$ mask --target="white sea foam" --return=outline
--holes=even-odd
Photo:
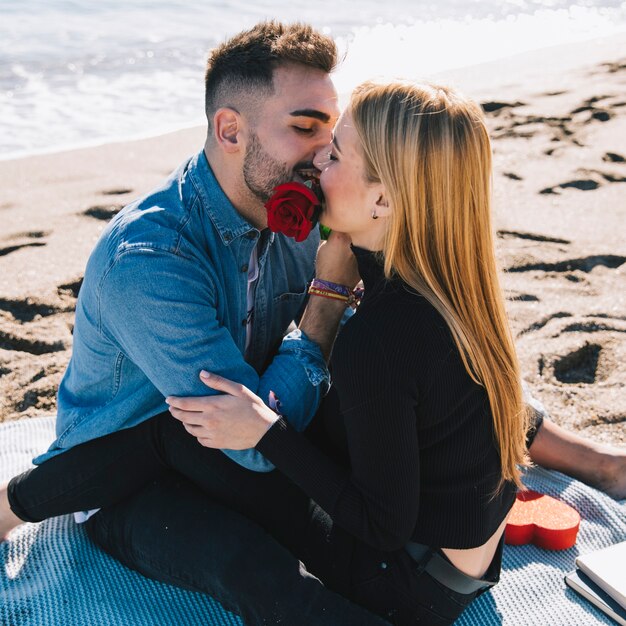
[[[445,0],[417,5],[410,0],[381,3],[376,0],[346,1],[322,0],[302,6],[279,6],[268,0],[253,3],[234,0],[208,3],[195,0],[102,0],[97,3],[80,0],[0,0],[0,158],[154,134],[203,122],[203,68],[207,51],[222,39],[267,17],[308,21],[335,37],[346,57],[335,78],[340,93],[348,93],[356,83],[371,77],[415,77],[495,59],[523,51],[611,34],[626,29],[626,2],[589,0],[582,6],[563,0],[511,0],[505,1]]]

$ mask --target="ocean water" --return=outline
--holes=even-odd
[[[408,0],[318,0],[310,3],[228,0],[0,0],[0,159],[155,134],[203,123],[203,70],[208,51],[220,41],[262,19],[274,18],[286,21],[305,20],[336,39],[345,58],[335,77],[340,93],[348,93],[355,84],[370,77],[413,77],[495,59],[528,50],[626,31],[626,2],[596,0],[574,3],[563,0],[434,0],[419,2]]]

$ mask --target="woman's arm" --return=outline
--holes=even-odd
[[[330,514],[335,523],[368,544],[384,550],[399,549],[409,540],[417,519],[419,503],[419,455],[414,395],[401,387],[396,376],[392,376],[383,350],[373,335],[366,341],[350,341],[351,367],[366,363],[367,367],[341,386],[342,415],[348,439],[350,470],[336,464],[286,422],[268,409],[260,399],[242,386],[214,375],[204,381],[210,386],[229,395],[200,399],[182,399],[172,399],[172,414],[186,424],[186,429],[204,445],[215,448],[253,445]]]
[[[419,454],[414,412],[411,407],[402,403],[389,403],[385,396],[378,395],[343,413],[348,440],[350,463],[349,471],[335,464],[304,437],[298,433],[283,419],[278,420],[257,444],[257,448],[283,472],[297,484],[331,516],[334,522],[366,543],[382,550],[391,551],[403,547],[410,539],[416,523],[419,505]]]

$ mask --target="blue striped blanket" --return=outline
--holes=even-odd
[[[25,524],[14,531],[7,542],[0,545],[0,626],[155,626],[239,626],[243,623],[237,616],[227,612],[212,598],[149,580],[119,564],[91,544],[82,528],[74,523],[69,515],[36,524]],[[458,626],[486,626],[500,624],[515,626],[559,626],[612,624],[603,614],[577,596],[563,581],[564,574],[573,568],[576,555],[626,540],[626,502],[618,502],[591,488],[557,473],[535,468],[526,473],[524,481],[529,488],[558,497],[578,510],[583,518],[575,548],[560,552],[550,552],[531,546],[505,547],[501,583],[473,603],[457,622]],[[54,435],[54,417],[47,417],[0,424],[0,480],[4,480],[28,468],[32,457],[46,449]]]

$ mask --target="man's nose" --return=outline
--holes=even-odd
[[[324,125],[315,135],[315,144],[314,149],[316,152],[323,149],[329,145],[332,141],[334,128],[329,125]]]
[[[334,125],[325,125],[325,126],[319,137],[320,141],[320,145],[322,144],[326,145],[331,143],[333,138],[334,130]]]

